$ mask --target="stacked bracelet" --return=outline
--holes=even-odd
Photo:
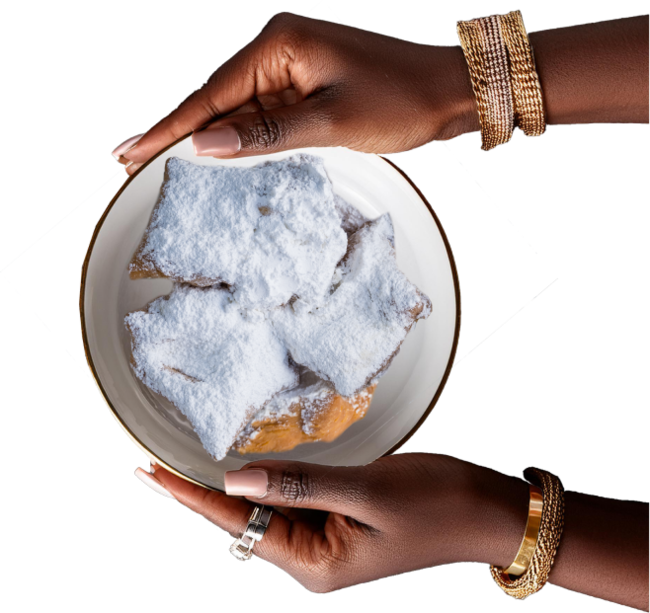
[[[462,48],[467,61],[474,92],[476,97],[482,136],[482,149],[487,150],[509,141],[515,126],[521,128],[527,136],[541,135],[546,130],[541,86],[536,70],[533,54],[520,11],[515,11],[505,15],[498,15],[457,23],[457,29]]]
[[[518,127],[528,136],[537,136],[543,134],[546,128],[541,87],[535,65],[532,49],[528,38],[520,11],[514,11],[506,15],[499,16],[505,43],[508,51],[515,117]]]
[[[545,471],[534,468],[528,468],[523,475],[531,482],[529,516],[523,541],[514,562],[507,569],[491,566],[492,577],[505,593],[517,599],[523,599],[541,589],[547,581],[557,552],[564,525],[564,490],[559,478]]]

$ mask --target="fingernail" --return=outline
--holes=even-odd
[[[127,152],[134,148],[137,143],[141,138],[144,134],[139,134],[128,139],[122,143],[116,148],[112,151],[112,156],[117,160]]]
[[[175,498],[162,484],[162,483],[151,474],[142,469],[143,468],[138,467],[134,473],[141,481],[147,485],[153,490],[162,495],[170,498],[175,499]]]
[[[139,169],[139,168],[144,164],[140,163],[129,162],[129,163],[125,165],[125,169],[127,172],[127,174],[131,175],[135,173],[135,171]]]
[[[228,127],[209,129],[193,133],[192,139],[195,155],[200,156],[218,156],[231,155],[240,151],[241,147],[240,139],[237,131],[233,127]]]
[[[266,494],[268,486],[268,475],[266,471],[259,469],[248,469],[250,470],[230,471],[225,472],[225,487],[227,495],[261,497]]]

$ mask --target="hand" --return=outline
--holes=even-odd
[[[311,591],[325,592],[391,575],[431,566],[462,561],[475,561],[507,566],[515,557],[526,524],[529,490],[526,482],[451,457],[429,454],[403,454],[383,458],[363,467],[334,467],[282,461],[262,461],[249,464],[240,471],[227,473],[226,486],[229,494],[248,494],[244,499],[205,489],[185,481],[156,465],[152,465],[154,484],[183,504],[229,532],[235,538],[242,534],[255,503],[276,507],[265,535],[254,547],[254,554],[281,567]]]
[[[131,174],[155,154],[179,138],[217,119],[208,129],[195,135],[196,154],[223,157],[240,157],[310,146],[344,146],[364,152],[387,153],[412,149],[435,139],[448,139],[464,132],[478,129],[478,114],[467,67],[460,47],[438,47],[421,45],[345,26],[284,13],[273,17],[258,37],[219,68],[202,88],[192,94],[174,111],[145,134],[131,150],[125,151],[133,142],[133,138],[115,151]]]

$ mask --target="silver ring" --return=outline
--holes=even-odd
[[[239,560],[244,561],[249,560],[252,556],[252,552],[254,544],[262,539],[266,531],[273,511],[269,507],[257,505],[253,510],[250,517],[245,531],[240,538],[236,539],[230,547],[230,553]]]

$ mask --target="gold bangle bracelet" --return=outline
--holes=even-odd
[[[513,564],[506,569],[491,566],[492,577],[505,593],[517,599],[523,599],[541,589],[547,581],[553,564],[560,541],[564,524],[564,489],[559,478],[545,471],[529,467],[524,473],[525,478],[532,483],[528,522],[522,546]],[[539,511],[539,525],[535,539],[535,544],[526,563],[525,558],[528,554],[524,551],[521,559],[522,550],[527,549],[527,541],[534,533],[533,527],[536,522],[535,516]],[[542,497],[541,510],[538,501],[534,499],[534,486],[541,490]],[[520,567],[524,568],[520,575],[516,575]],[[514,564],[514,572],[510,572]]]
[[[530,487],[530,496],[528,516],[525,532],[518,552],[514,560],[510,566],[502,570],[502,573],[510,577],[518,577],[528,570],[537,544],[541,522],[543,503],[543,494],[540,488],[531,484]]]
[[[520,11],[514,11],[505,15],[496,15],[457,23],[457,31],[467,63],[478,109],[483,150],[489,150],[510,140],[514,127],[520,127],[528,137],[543,134],[546,127],[541,86],[535,65],[533,53]]]

